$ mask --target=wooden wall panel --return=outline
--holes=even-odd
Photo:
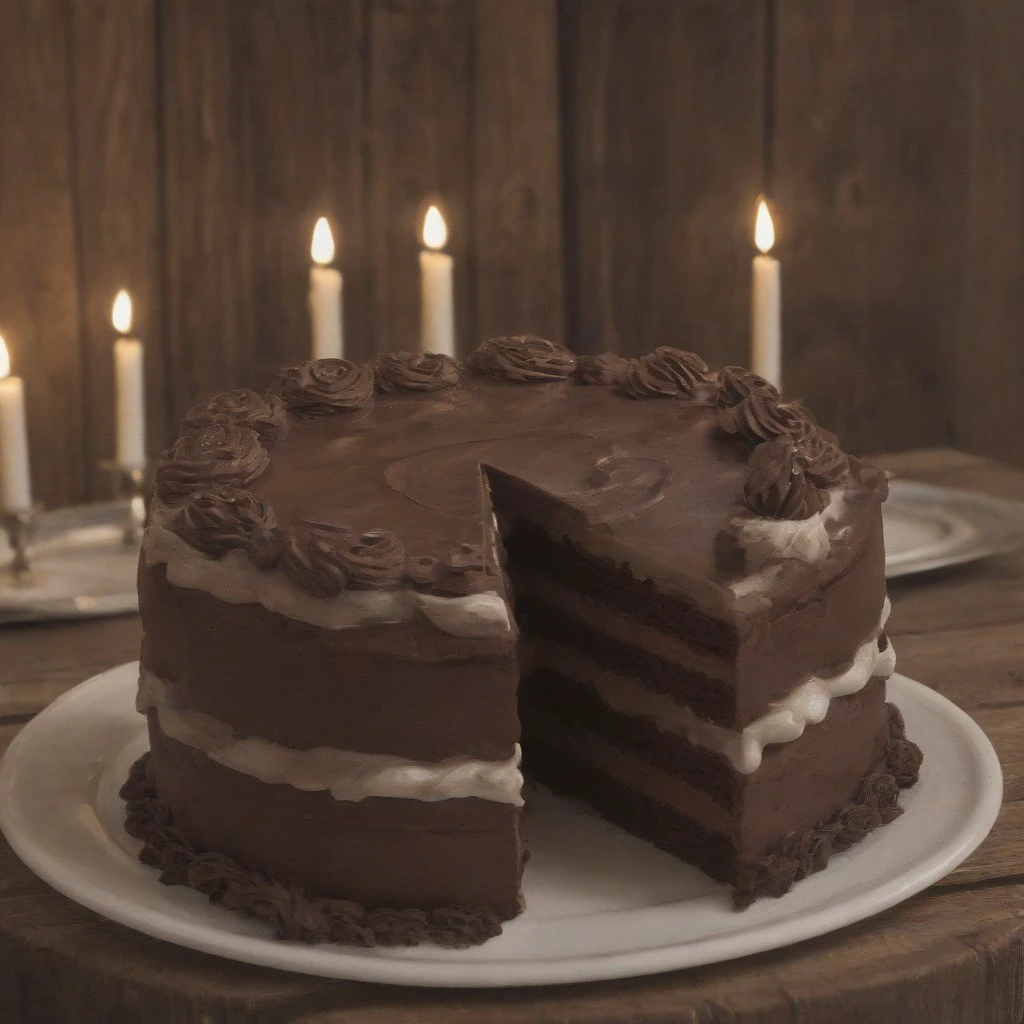
[[[806,398],[824,422],[838,431],[853,450],[869,451],[935,444],[953,438],[953,372],[962,288],[967,138],[961,0],[934,0],[894,6],[881,0],[839,0],[825,5],[813,0],[779,0],[775,157],[779,250],[783,263],[785,390]]]
[[[166,385],[159,272],[159,206],[157,161],[155,5],[134,0],[77,0],[68,6],[70,21],[71,86],[74,95],[73,152],[73,192],[78,230],[77,251],[83,354],[83,385],[88,429],[84,471],[92,497],[109,497],[111,480],[97,463],[114,455],[114,391],[112,301],[119,288],[128,288],[134,303],[134,332],[145,340],[148,451],[154,456],[166,445]]]
[[[88,450],[88,424],[85,412],[79,324],[79,289],[75,258],[75,229],[71,190],[71,99],[64,0],[28,0],[0,5],[0,320],[0,330],[9,345],[14,372],[25,379],[35,498],[50,506],[80,499],[84,493],[85,457]]]
[[[957,325],[958,341],[955,379],[958,446],[1024,466],[1024,116],[1024,76],[1021,69],[1021,55],[1024,51],[1024,7],[1016,0],[1002,0],[968,7],[967,45],[970,80],[970,133],[968,143],[967,211],[968,217],[967,247],[963,262],[965,303]]]
[[[378,0],[370,5],[367,205],[372,258],[373,320],[377,350],[388,351],[416,348],[419,334],[419,237],[424,213],[432,201],[442,210],[450,230],[447,251],[455,257],[456,341],[463,352],[472,349],[477,332],[475,263],[472,226],[473,152],[471,130],[473,67],[473,3],[469,0]]]
[[[261,0],[231,8],[236,25],[236,58],[241,101],[249,111],[251,149],[244,156],[252,167],[253,283],[255,370],[264,381],[282,365],[310,358],[311,335],[307,303],[311,232],[318,216],[327,215],[339,250],[336,264],[344,273],[346,352],[351,358],[364,359],[371,353],[370,274],[364,197],[363,128],[365,117],[364,74],[368,26],[365,0]]]
[[[241,99],[234,30],[239,5],[230,0],[167,0],[159,5],[162,59],[161,92],[164,181],[163,231],[165,268],[164,299],[170,414],[176,420],[199,398],[233,385],[256,383],[254,285],[253,167],[250,160],[250,111]]]
[[[474,158],[474,209],[478,329],[481,338],[504,334],[532,333],[560,340],[564,335],[563,243],[558,66],[558,24],[556,0],[478,0],[475,21]]]
[[[642,352],[664,343],[695,349],[716,362],[738,362],[746,357],[753,204],[761,186],[763,7],[745,0],[664,4],[661,0],[562,0],[560,29],[566,140],[567,268],[572,335],[579,350]]]

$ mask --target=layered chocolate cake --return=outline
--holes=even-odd
[[[165,879],[272,921],[282,936],[367,944],[482,942],[521,909],[523,775],[589,802],[600,814],[729,885],[740,908],[759,896],[776,896],[899,812],[898,791],[916,781],[920,757],[884,691],[895,657],[883,630],[887,611],[880,505],[887,490],[883,473],[844,453],[806,410],[745,369],[711,370],[694,354],[666,347],[639,359],[580,357],[539,338],[489,340],[462,366],[440,355],[390,354],[365,365],[326,359],[286,370],[263,392],[235,390],[190,413],[160,465],[138,576],[144,635],[138,708],[148,716],[151,750],[125,786],[129,826]]]

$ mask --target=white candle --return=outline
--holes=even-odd
[[[0,506],[3,510],[16,513],[29,511],[32,506],[27,430],[26,426],[23,382],[21,378],[10,376],[10,360],[4,339],[0,336]]]
[[[145,430],[143,346],[140,339],[121,337],[116,340],[114,348],[116,393],[116,463],[125,472],[144,469],[146,464],[145,445]],[[115,299],[112,312],[112,323],[119,334],[126,335],[132,328],[132,306],[130,296],[122,289]]]
[[[441,251],[447,240],[447,228],[443,217],[437,207],[431,206],[426,214],[423,227],[423,243],[426,248],[419,253],[421,277],[421,325],[420,350],[455,356],[455,338],[453,276],[453,257]]]
[[[774,226],[766,203],[762,198],[758,207],[755,229],[755,243],[761,254],[754,257],[751,311],[751,368],[781,390],[781,274],[779,261],[768,254],[774,243]]]
[[[344,358],[342,302],[343,277],[340,271],[327,265],[335,259],[335,245],[332,233],[326,218],[322,217],[317,220],[312,237],[311,254],[314,263],[310,272],[309,307],[312,329],[312,355],[313,359],[332,358]]]

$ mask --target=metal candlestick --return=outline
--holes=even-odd
[[[0,587],[25,588],[39,583],[40,575],[32,570],[28,553],[28,545],[35,519],[42,506],[37,506],[21,511],[5,511],[0,514],[0,523],[8,537],[13,556],[11,562],[0,570]]]
[[[142,534],[145,523],[145,498],[148,488],[148,473],[146,467],[126,469],[112,461],[105,461],[100,464],[102,468],[111,474],[113,494],[115,499],[128,498],[122,542],[126,549],[138,547],[141,542]]]

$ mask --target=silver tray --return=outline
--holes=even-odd
[[[29,549],[32,566],[39,579],[26,587],[0,587],[0,623],[86,618],[137,612],[136,574],[139,552],[137,544],[126,548],[122,535],[128,515],[128,501],[95,503],[43,512],[36,521]],[[5,538],[0,530],[0,567],[8,562],[12,554]]]
[[[894,578],[969,562],[994,555],[1009,553],[1024,545],[1024,504],[992,498],[985,495],[896,478],[889,481],[889,498],[883,506],[886,553],[886,578]]]

